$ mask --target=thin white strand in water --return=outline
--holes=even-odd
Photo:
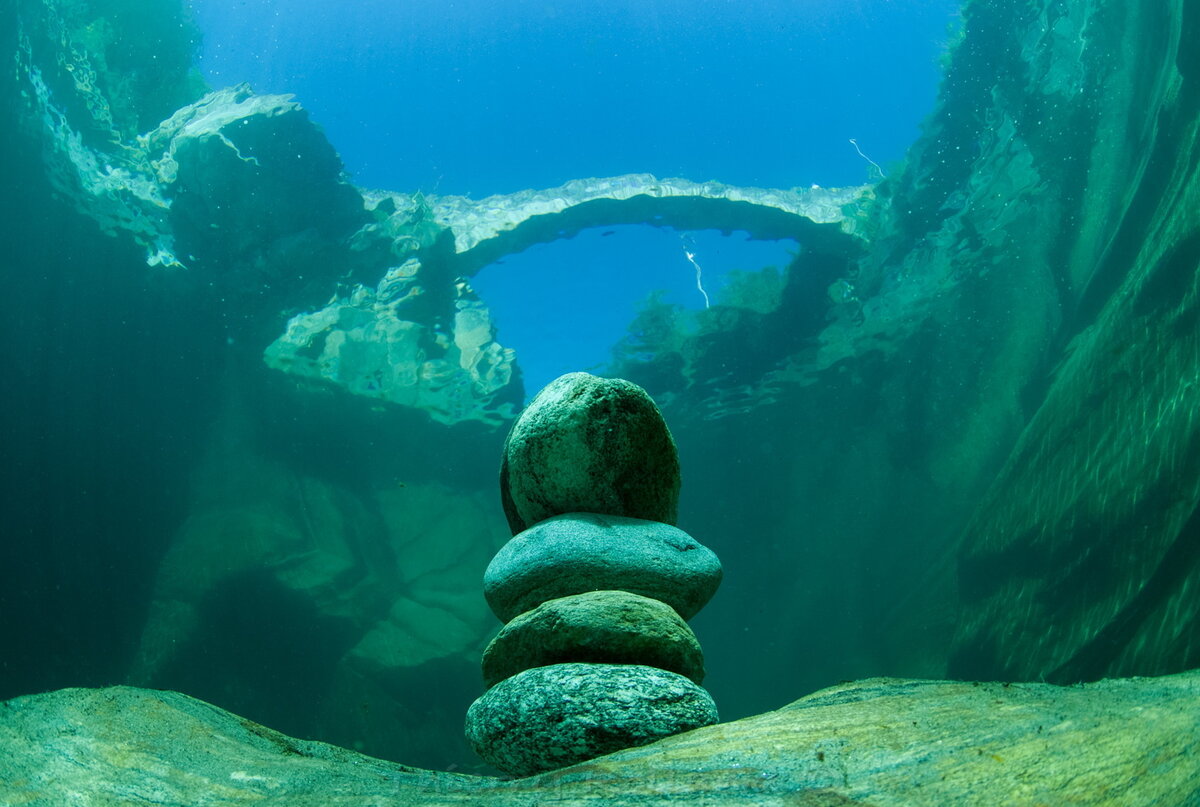
[[[695,254],[689,250],[684,246],[684,253],[688,261],[692,264],[695,269],[696,281],[696,286],[699,292],[704,298],[706,309],[710,308],[710,301],[709,296],[702,284],[702,270],[695,258]]]
[[[872,165],[879,173],[881,178],[886,178],[886,174],[880,166],[863,152],[854,138],[848,140],[852,144],[853,144],[857,152],[861,157]]]

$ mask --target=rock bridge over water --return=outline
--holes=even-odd
[[[557,188],[524,191],[481,199],[362,190],[348,183],[333,147],[291,96],[256,95],[246,84],[209,93],[118,152],[100,153],[65,131],[47,131],[52,182],[105,232],[126,235],[146,250],[148,264],[176,269],[222,288],[231,308],[227,321],[246,323],[245,342],[260,343],[284,311],[292,315],[284,329],[263,351],[268,367],[366,398],[421,410],[439,422],[505,421],[521,401],[514,351],[497,344],[488,308],[462,279],[511,254],[594,227],[639,224],[687,230],[745,231],[753,239],[794,239],[805,253],[847,263],[862,254],[859,210],[871,187],[776,190],[658,178],[645,174],[571,181]],[[45,85],[34,82],[32,93],[49,111],[54,103]]]
[[[641,224],[685,230],[745,231],[753,240],[793,239],[812,251],[850,255],[857,249],[859,239],[853,237],[856,221],[844,212],[859,203],[869,187],[792,189],[788,190],[735,187],[715,182],[698,183],[682,179],[658,179],[648,173],[575,180],[557,188],[525,191],[477,200],[452,195],[429,200],[435,222],[452,233],[459,275],[470,276],[489,264],[535,245],[569,237],[589,228]]]
[[[783,190],[746,188],[637,174],[611,178],[575,180],[557,188],[525,191],[477,200],[459,196],[433,197],[392,193],[368,194],[375,222],[360,233],[363,242],[390,241],[390,254],[398,260],[373,287],[368,280],[317,310],[297,315],[264,354],[268,365],[291,374],[331,383],[351,393],[420,409],[442,422],[508,419],[522,398],[515,386],[515,352],[496,343],[490,312],[462,278],[469,278],[487,266],[537,244],[571,237],[585,229],[635,224],[690,230],[743,231],[756,240],[793,239],[809,254],[842,266],[860,255],[865,242],[856,231],[862,200],[872,192],[870,187]]]

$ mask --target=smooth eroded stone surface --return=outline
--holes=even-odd
[[[716,706],[706,691],[682,676],[647,666],[573,663],[533,668],[505,680],[472,703],[466,719],[466,737],[481,758],[501,770],[521,777],[551,770],[718,722]]]
[[[506,625],[484,651],[482,665],[485,682],[489,687],[526,669],[569,662],[647,665],[683,675],[698,684],[703,683],[704,669],[701,647],[694,633],[673,609],[660,601],[622,591],[596,591],[552,600],[516,617]]]
[[[641,387],[620,379],[604,379],[584,373],[570,373],[555,380],[540,391],[514,424],[505,443],[500,478],[502,504],[514,535],[551,516],[574,512],[592,512],[675,523],[680,489],[680,471],[675,443],[656,405]]]
[[[541,803],[564,807],[649,805],[671,800],[714,807],[734,805],[941,807],[948,805],[1069,804],[1075,807],[1194,807],[1200,781],[1200,671],[1165,677],[1112,680],[1079,686],[872,679],[820,691],[777,711],[700,729],[558,771],[516,781],[420,770],[321,743],[294,739],[183,694],[126,687],[62,690],[0,702],[0,804],[88,807],[193,807],[200,804],[330,807],[464,805],[520,807]]]
[[[667,603],[685,619],[693,617],[711,598],[721,581],[722,568],[715,554],[680,529],[659,522],[586,513],[573,513],[545,520],[509,540],[490,562],[484,577],[484,594],[494,613],[504,622],[551,599],[598,590],[622,590]]]

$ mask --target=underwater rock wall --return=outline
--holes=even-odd
[[[1196,511],[1200,496],[1199,437],[1194,420],[1200,359],[1197,344],[1197,132],[1200,61],[1192,44],[1200,30],[1194,3],[1052,2],[1028,7],[978,1],[967,6],[965,38],[955,52],[937,112],[882,222],[881,259],[867,275],[885,297],[901,298],[905,284],[959,287],[956,315],[976,317],[975,327],[995,334],[993,353],[978,360],[977,399],[951,408],[967,417],[948,429],[946,446],[972,447],[972,434],[1010,435],[1022,425],[1019,442],[963,532],[961,549],[954,553],[961,602],[950,675],[1069,681],[1187,669],[1198,661],[1194,588],[1198,583]]]
[[[963,34],[949,55],[940,99],[903,168],[877,187],[863,258],[844,270],[819,268],[833,305],[795,317],[794,301],[763,312],[721,312],[733,328],[679,325],[677,311],[647,309],[621,370],[662,398],[690,474],[680,521],[727,561],[724,597],[696,625],[710,652],[711,688],[727,712],[768,705],[745,694],[784,686],[779,660],[789,659],[788,681],[812,682],[875,673],[1070,680],[1179,670],[1195,665],[1195,618],[1184,604],[1195,585],[1196,441],[1192,423],[1198,362],[1190,311],[1195,278],[1194,124],[1196,12],[1183,3],[1152,7],[1127,1],[1015,4],[982,1],[965,4]],[[695,372],[774,351],[771,364],[743,377]],[[745,637],[735,670],[704,631]],[[788,331],[772,326],[784,316],[810,336],[780,351]],[[789,285],[813,275],[803,255],[789,270]],[[749,491],[740,485],[748,467],[761,482]],[[722,679],[741,681],[738,691],[722,690]]]
[[[143,686],[168,687],[203,697],[282,730],[366,750],[376,755],[442,767],[471,758],[458,726],[478,683],[478,659],[493,621],[478,591],[481,571],[508,535],[490,490],[469,490],[471,470],[458,466],[463,477],[450,484],[428,479],[429,471],[398,468],[362,476],[245,445],[262,440],[262,429],[244,405],[229,401],[212,431],[214,438],[193,472],[188,510],[159,565],[138,646],[124,680]],[[403,455],[410,461],[417,455],[411,447]]]
[[[499,425],[510,420],[519,373],[514,352],[497,344],[488,308],[469,286],[468,278],[490,264],[535,245],[571,237],[586,228],[635,223],[681,229],[740,230],[757,239],[795,238],[810,252],[841,268],[862,250],[861,228],[872,193],[870,187],[783,190],[739,187],[638,175],[574,180],[557,188],[523,191],[476,200],[456,196],[437,197],[389,192],[364,192],[374,220],[356,233],[351,242],[357,252],[390,250],[394,263],[338,293],[323,307],[296,314],[264,353],[267,366],[371,398],[419,409],[440,422],[450,424],[472,419]],[[446,361],[421,361],[444,351]],[[762,357],[768,362],[779,357],[778,349]],[[428,330],[433,340],[413,337]]]
[[[438,430],[421,410],[380,412],[377,401],[354,399],[263,368],[261,351],[284,327],[287,306],[318,304],[358,271],[389,266],[388,240],[349,240],[370,218],[357,191],[342,181],[336,155],[298,104],[233,88],[210,96],[188,71],[194,58],[175,3],[113,1],[107,4],[21,2],[0,27],[17,61],[3,73],[4,228],[11,310],[0,323],[10,382],[0,399],[6,459],[0,489],[6,533],[0,566],[5,615],[0,634],[9,649],[0,678],[2,695],[130,679],[188,689],[296,731],[441,766],[468,758],[460,718],[473,696],[488,615],[482,598],[470,596],[492,550],[486,507],[470,495],[480,470],[470,452],[500,446],[473,417],[487,402],[469,401],[458,429]],[[426,294],[428,327],[412,329],[426,367],[445,352],[432,334],[434,311],[456,312],[453,304]],[[477,346],[491,338],[477,316],[467,333]],[[444,384],[444,373],[430,373],[425,394]]]
[[[193,65],[198,34],[186,21],[182,7],[168,2],[143,8],[139,4],[115,2],[98,9],[84,3],[14,3],[15,14],[5,16],[6,38],[14,57],[4,112],[16,130],[33,141],[33,158],[59,194],[107,233],[128,236],[145,249],[151,265],[171,261],[171,238],[164,221],[167,205],[144,152],[133,146],[138,136],[203,91],[203,83]],[[126,36],[126,31],[136,24],[139,36]]]
[[[426,269],[415,292],[426,294],[420,306],[407,306],[404,319],[356,303],[355,295],[373,290],[390,272],[432,246],[445,227],[432,223],[412,196],[405,200],[413,215],[394,216],[395,202],[367,207],[360,192],[344,180],[336,152],[298,104],[284,96],[256,96],[244,85],[200,96],[205,88],[192,67],[195,37],[175,3],[58,4],[22,3],[12,34],[16,59],[10,111],[16,128],[35,143],[36,158],[53,189],[105,233],[144,250],[148,266],[180,275],[173,282],[220,307],[228,340],[259,353],[283,332],[288,315],[321,307],[332,295],[345,303],[332,323],[313,333],[287,357],[268,357],[271,367],[400,406],[414,405],[445,423],[504,420],[521,393],[512,353],[495,344],[490,318],[448,266]],[[387,372],[399,373],[419,394],[402,394],[370,377]],[[125,35],[122,26],[137,27],[137,36]]]
[[[881,635],[881,648],[929,634],[929,624],[955,625],[948,673],[956,676],[1064,681],[1181,670],[1196,664],[1196,513],[1200,490],[1194,418],[1198,368],[1195,292],[1198,266],[1196,201],[1197,83],[1197,12],[1186,3],[1148,5],[1125,1],[1017,4],[981,1],[965,4],[963,34],[950,56],[938,104],[902,173],[881,185],[870,249],[850,280],[862,302],[861,318],[838,318],[820,334],[821,345],[809,367],[864,370],[879,356],[883,377],[873,387],[898,429],[877,438],[895,447],[892,457],[928,479],[923,492],[940,491],[940,525],[924,519],[927,534],[903,550],[922,554],[930,567],[901,601],[905,615],[889,618],[897,639]],[[885,492],[881,510],[903,512]]]
[[[1061,228],[1047,246],[1068,259],[1059,265],[1068,297],[1069,328],[1061,334],[1062,354],[1038,410],[965,531],[958,561],[963,614],[957,633],[950,673],[1070,682],[1114,675],[1147,675],[1190,668],[1200,663],[1200,428],[1200,92],[1199,14],[1192,3],[1153,5],[1130,3],[1080,4],[1086,26],[1078,43],[1043,80],[1047,82],[1071,68],[1089,77],[1092,114],[1065,157],[1087,165],[1076,190],[1077,226]]]

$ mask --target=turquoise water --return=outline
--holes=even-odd
[[[848,140],[853,139],[881,166],[901,160],[934,100],[939,60],[960,24],[957,2],[689,2],[682,0],[604,4],[569,2],[371,2],[342,5],[264,2],[234,4],[202,1],[188,3],[203,34],[198,66],[213,87],[246,81],[258,92],[294,93],[335,145],[353,181],[361,186],[479,198],[531,188],[550,188],[572,179],[637,173],[771,188],[859,185],[878,176]],[[702,305],[677,233],[624,231],[599,242],[607,227],[565,243],[528,251],[478,275],[475,284],[495,314],[501,343],[519,351],[530,394],[564,371],[603,365],[638,302],[657,289],[669,290],[668,301],[692,308]],[[712,232],[693,251],[715,287],[727,271],[786,265],[796,244],[780,244],[778,249],[738,248],[743,238],[720,239]]]
[[[655,397],[678,446],[683,483],[677,525],[717,554],[726,572],[718,595],[690,622],[705,650],[706,686],[726,721],[775,708],[837,681],[875,676],[1074,681],[1196,667],[1198,535],[1195,127],[1195,6],[1114,0],[1031,3],[870,2],[663,0],[598,5],[566,2],[177,2],[173,0],[20,0],[0,28],[15,61],[0,77],[5,308],[0,324],[5,389],[0,398],[0,698],[64,687],[123,684],[179,690],[289,733],[424,767],[486,773],[461,736],[465,711],[482,690],[479,656],[500,625],[482,598],[483,569],[509,538],[496,478],[505,436],[522,405],[559,373],[580,370],[632,379]]]

